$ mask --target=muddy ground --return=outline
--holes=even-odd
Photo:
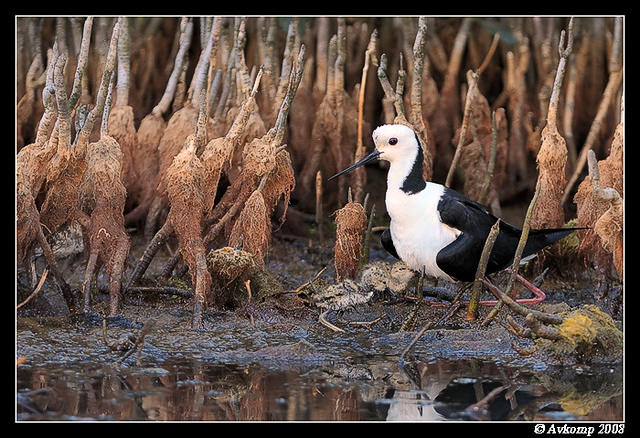
[[[329,241],[322,245],[310,240],[279,237],[275,234],[266,269],[283,287],[283,292],[259,302],[250,302],[234,310],[208,310],[205,314],[205,331],[190,330],[191,299],[179,296],[137,294],[125,297],[121,316],[107,319],[108,336],[115,338],[126,332],[136,333],[146,321],[154,319],[155,325],[147,340],[151,354],[158,359],[193,355],[212,360],[260,361],[260,350],[266,348],[276,349],[303,340],[314,345],[316,360],[343,358],[355,355],[400,355],[419,329],[441,317],[445,311],[445,307],[424,304],[418,314],[415,332],[397,332],[414,305],[411,296],[415,292],[410,289],[406,301],[401,298],[374,301],[344,313],[344,321],[373,321],[384,315],[377,323],[367,327],[337,322],[337,314],[330,314],[328,318],[347,332],[337,333],[318,323],[319,309],[290,292],[311,278],[324,267],[329,267],[318,279],[332,284],[335,275],[331,263],[332,249]],[[46,287],[32,305],[20,312],[18,318],[18,353],[26,356],[30,361],[61,362],[65,361],[103,359],[102,320],[108,305],[108,295],[94,290],[94,312],[88,315],[47,316],[59,310],[64,303],[56,292]],[[481,306],[477,322],[469,322],[464,318],[465,312],[462,308],[441,327],[428,331],[411,352],[419,358],[472,358],[501,361],[522,366],[532,366],[540,362],[553,366],[557,359],[534,356],[524,358],[511,347],[512,341],[525,346],[533,342],[512,335],[497,322],[485,328],[479,325],[491,308]],[[548,296],[543,307],[550,311],[559,308],[574,307],[584,304],[599,304],[590,291],[594,288],[586,283],[579,286],[557,276],[545,279],[542,286]],[[37,339],[62,339],[64,331],[81,332],[83,340],[65,344],[65,348],[52,355],[50,348],[42,349]],[[78,289],[84,265],[80,262],[66,269],[70,283]],[[165,250],[152,264],[146,276],[153,277],[169,256]],[[395,261],[374,243],[371,260]],[[595,357],[594,362],[617,363],[622,359]],[[456,290],[454,285],[440,282],[439,286]],[[576,358],[566,358],[565,365],[576,362]],[[132,254],[137,255],[143,250],[137,245]],[[526,288],[519,293],[527,294]],[[434,285],[427,280],[426,285]]]
[[[47,285],[29,305],[19,310],[17,321],[17,356],[25,358],[19,374],[29,383],[23,390],[34,387],[32,373],[41,381],[51,374],[48,385],[77,374],[78,378],[107,379],[104,367],[143,382],[158,374],[174,376],[173,389],[181,389],[180,374],[191,385],[211,384],[214,388],[237,374],[248,374],[260,380],[283,379],[291,386],[293,378],[304,380],[303,387],[317,385],[318,379],[331,387],[351,388],[355,381],[359,391],[360,413],[349,419],[373,419],[390,418],[395,410],[408,408],[398,404],[397,397],[410,397],[409,411],[415,410],[415,390],[424,391],[434,384],[441,391],[453,385],[456,389],[467,376],[481,376],[474,381],[489,384],[485,393],[505,382],[505,377],[534,393],[536,418],[552,418],[539,412],[549,394],[554,403],[563,397],[574,397],[575,415],[559,409],[569,419],[597,418],[619,419],[621,414],[622,380],[622,354],[588,356],[551,354],[545,349],[533,349],[534,341],[516,337],[496,321],[485,328],[479,324],[491,308],[481,306],[477,322],[466,321],[464,307],[441,326],[427,331],[407,356],[401,359],[401,354],[421,328],[444,315],[445,307],[426,304],[420,308],[414,331],[400,332],[400,327],[414,306],[412,287],[407,298],[381,298],[344,313],[341,319],[333,312],[328,319],[343,329],[344,333],[334,332],[317,322],[320,310],[290,291],[312,278],[325,266],[329,267],[316,281],[320,285],[334,282],[331,243],[282,235],[275,233],[265,270],[282,286],[282,293],[256,301],[241,297],[245,304],[233,310],[207,310],[204,315],[205,330],[191,330],[191,300],[182,296],[142,294],[126,295],[120,317],[106,319],[108,343],[138,332],[147,321],[154,321],[154,326],[145,339],[138,361],[134,353],[120,363],[123,353],[112,351],[103,340],[102,321],[108,310],[108,295],[94,289],[94,313],[52,316],[64,308],[62,297]],[[590,303],[607,307],[593,297],[594,286],[574,275],[564,277],[553,271],[541,284],[548,297],[541,307],[551,312]],[[469,414],[457,398],[444,407],[463,419],[493,419],[489,412]],[[73,287],[79,287],[85,265],[80,255],[75,262],[68,264],[65,273]],[[168,258],[171,243],[152,263],[147,276],[153,278]],[[374,238],[371,259],[393,262]],[[395,396],[380,415],[380,405],[390,384]],[[148,415],[137,417],[119,412],[106,416],[110,419],[149,419]],[[20,407],[26,419],[52,419],[46,415],[31,413]],[[135,237],[131,260],[135,260],[144,249]],[[509,409],[511,419],[521,419],[525,409]],[[607,411],[605,417],[585,417],[598,409]],[[375,321],[371,326],[351,325],[347,321]],[[513,348],[514,342],[522,350],[532,349],[532,354],[522,355]],[[184,419],[183,415],[174,412],[162,419]],[[295,419],[309,419],[296,410]],[[583,399],[597,393],[596,401]],[[212,415],[214,419],[230,419],[222,415]],[[201,378],[203,365],[208,378]],[[198,363],[198,372],[193,371],[194,361]],[[438,286],[456,288],[441,282]],[[327,416],[320,419],[344,419]],[[442,374],[443,365],[450,372]],[[440,371],[432,375],[435,366]],[[50,399],[46,404],[57,405]],[[120,395],[125,401],[131,397]]]

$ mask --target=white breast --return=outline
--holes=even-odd
[[[425,274],[450,281],[455,281],[439,268],[436,263],[436,256],[440,250],[455,240],[461,231],[441,223],[437,206],[444,189],[443,185],[427,182],[425,189],[412,195],[408,195],[398,188],[389,187],[386,194],[386,206],[391,219],[390,230],[395,248],[400,258],[412,269],[419,271],[424,270]]]

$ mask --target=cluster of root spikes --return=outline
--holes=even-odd
[[[315,221],[320,241],[329,237],[323,228],[328,212],[336,211],[335,267],[338,278],[352,278],[368,254],[373,214],[363,211],[365,194],[382,194],[371,174],[384,178],[379,165],[359,168],[343,178],[325,179],[366,155],[374,127],[386,123],[402,123],[414,129],[423,151],[423,178],[449,186],[484,204],[499,218],[505,209],[530,198],[539,182],[539,199],[531,215],[531,228],[560,227],[571,221],[581,227],[575,251],[552,249],[539,256],[537,269],[563,256],[567,266],[594,267],[600,285],[623,278],[623,204],[622,17],[112,17],[17,17],[16,197],[18,274],[28,277],[33,289],[38,282],[35,248],[41,247],[51,280],[59,286],[70,309],[78,308],[77,296],[64,278],[48,239],[78,223],[83,233],[86,267],[81,290],[83,311],[91,308],[92,288],[103,266],[109,282],[110,314],[117,314],[122,294],[136,290],[158,251],[177,241],[177,249],[160,269],[159,279],[189,274],[194,292],[194,326],[201,326],[202,308],[217,304],[216,288],[206,265],[207,251],[231,245],[252,254],[260,265],[266,262],[273,232],[307,235]],[[146,247],[139,261],[129,261],[132,241]]]
[[[251,114],[256,108],[255,99],[264,72],[261,66],[250,90],[244,83],[239,90],[245,97],[227,134],[207,142],[208,120],[205,88],[201,90],[200,109],[196,132],[188,137],[183,148],[173,160],[167,171],[165,184],[168,190],[169,210],[166,221],[152,239],[129,280],[128,287],[140,279],[160,246],[173,232],[178,236],[179,251],[163,271],[169,275],[181,258],[189,271],[194,289],[194,302],[193,327],[202,327],[202,310],[208,300],[211,282],[206,263],[206,248],[213,244],[226,227],[228,244],[253,254],[262,264],[270,242],[272,224],[271,216],[281,196],[285,197],[285,207],[295,184],[290,159],[283,142],[287,114],[301,78],[304,58],[304,45],[297,49],[298,55],[288,73],[286,93],[281,100],[281,105],[273,127],[266,133],[243,144],[239,141],[248,125]],[[241,147],[241,171],[234,177],[227,170],[227,175],[231,183],[217,204],[214,199],[221,174],[226,165],[232,167],[235,151]],[[244,18],[237,28],[237,38],[243,39]],[[215,291],[209,301],[216,304]]]

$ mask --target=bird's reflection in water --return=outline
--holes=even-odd
[[[511,370],[488,363],[473,361],[437,361],[426,363],[400,362],[399,368],[414,389],[390,390],[384,402],[389,405],[386,415],[387,421],[428,421],[461,420],[501,421],[580,420],[593,419],[622,420],[622,410],[615,407],[621,405],[622,391],[621,381],[607,378],[607,374],[613,378],[612,370],[599,376],[605,378],[591,379],[587,376],[570,383],[559,376],[555,379],[521,374],[516,370]]]

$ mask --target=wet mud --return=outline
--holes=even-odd
[[[260,298],[239,296],[234,309],[203,311],[203,330],[191,329],[192,307],[190,298],[177,295],[129,294],[123,297],[121,315],[109,317],[108,290],[93,289],[93,312],[43,317],[42,311],[52,314],[60,294],[50,289],[20,311],[17,321],[16,354],[23,362],[18,368],[18,420],[401,420],[619,420],[622,416],[622,354],[618,351],[590,356],[552,350],[548,344],[536,349],[537,341],[516,337],[497,321],[484,328],[479,324],[491,308],[481,306],[477,322],[466,321],[464,306],[442,325],[426,331],[407,355],[401,356],[421,327],[443,316],[447,307],[425,303],[419,310],[414,329],[401,333],[400,326],[415,306],[410,289],[406,297],[377,297],[342,314],[330,313],[327,318],[345,332],[334,332],[317,321],[322,310],[292,291],[329,265],[316,281],[316,287],[335,283],[330,246],[303,239],[275,237],[265,269],[274,284],[281,286]],[[543,284],[548,298],[542,306],[548,312],[559,312],[587,303],[598,304],[588,291],[568,288],[562,279],[548,278]],[[119,339],[137,335],[148,320],[154,322],[139,351],[122,360],[122,353],[109,347]],[[170,254],[165,250],[150,267],[147,275],[152,278]],[[371,254],[372,260],[394,261],[374,243]],[[74,279],[72,263],[65,274]],[[454,289],[454,285],[442,284],[437,286]],[[351,324],[373,321],[371,325]],[[290,262],[293,253],[297,263]]]

